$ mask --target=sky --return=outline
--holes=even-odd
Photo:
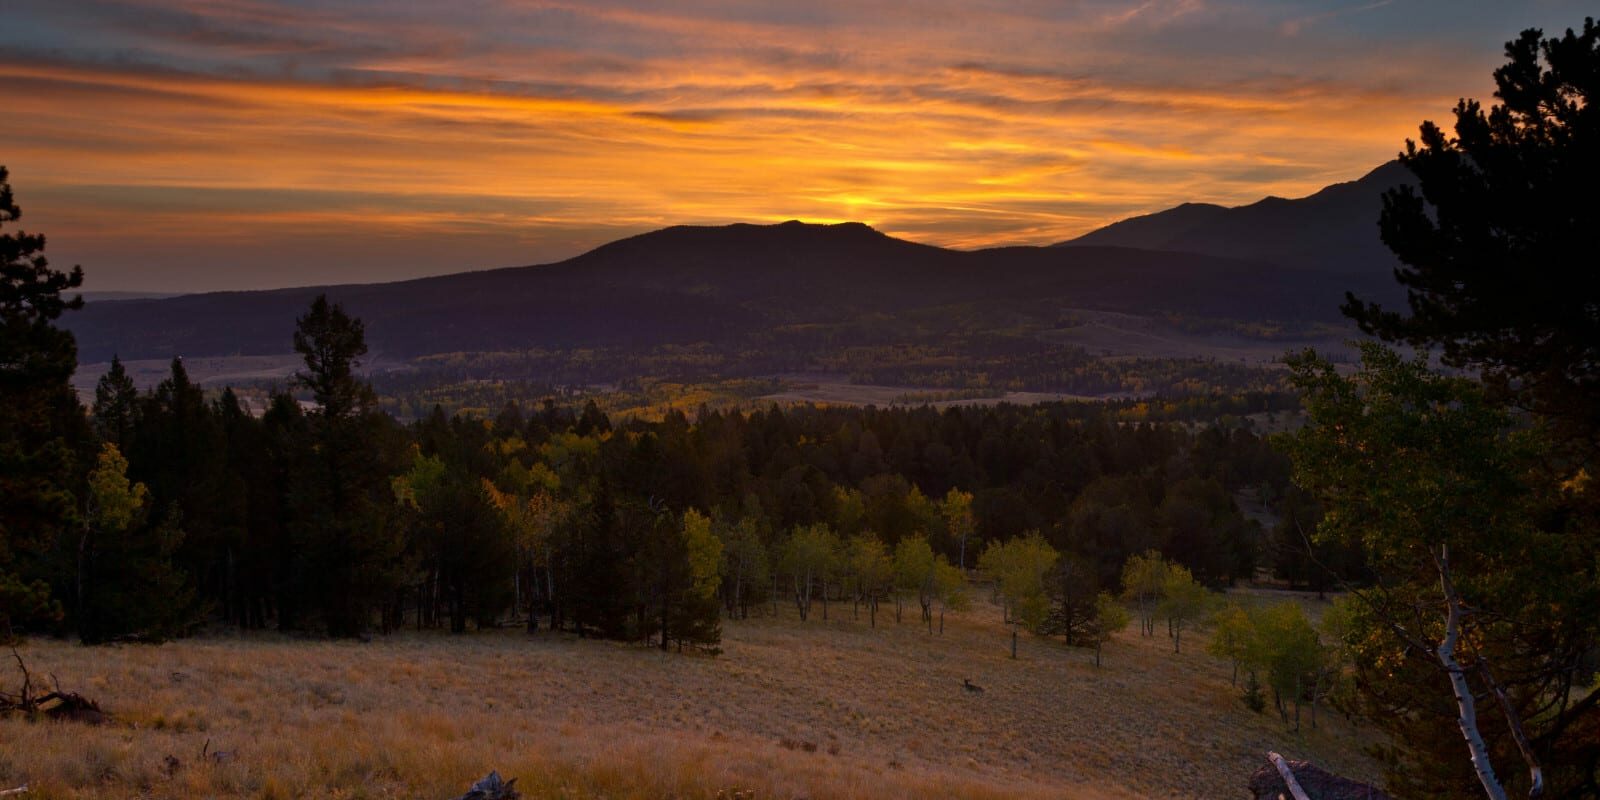
[[[54,266],[83,265],[89,290],[192,291],[364,282],[560,260],[617,238],[675,224],[859,220],[900,238],[959,248],[1053,243],[1133,215],[1192,201],[1238,205],[1269,195],[1304,196],[1329,183],[1354,179],[1394,156],[1424,118],[1446,122],[1458,97],[1490,98],[1504,43],[1528,26],[1554,33],[1582,24],[1584,2],[1471,0],[1148,0],[1144,2],[945,0],[632,1],[434,0],[4,0],[0,8],[0,164],[9,167],[25,230],[46,233]]]

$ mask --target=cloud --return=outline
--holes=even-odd
[[[1497,51],[1464,63],[1462,39],[1443,39],[1376,56],[1362,42],[1360,3],[1336,19],[1296,4],[1155,0],[1141,4],[928,0],[919,3],[603,2],[476,0],[446,6],[419,0],[377,5],[351,0],[84,0],[69,7],[49,0],[12,0],[0,39],[0,99],[7,164],[32,226],[48,233],[58,261],[82,261],[98,288],[215,288],[411,276],[477,266],[556,260],[619,235],[671,223],[858,219],[925,242],[966,247],[1057,241],[1122,217],[1189,201],[1250,202],[1266,194],[1295,195],[1357,176],[1394,154],[1423,117],[1442,115],[1458,95],[1480,94]]]

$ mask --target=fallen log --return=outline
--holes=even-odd
[[[1249,785],[1251,797],[1257,800],[1391,800],[1387,794],[1375,787],[1335,775],[1304,761],[1290,761],[1275,753],[1268,753],[1267,762],[1252,775]]]
[[[110,718],[95,702],[78,693],[62,691],[58,680],[51,676],[56,689],[41,695],[35,693],[31,674],[17,651],[13,647],[12,654],[22,675],[22,684],[19,692],[15,694],[0,692],[0,715],[11,714],[22,714],[31,719],[43,718],[58,721],[68,721],[96,725],[106,722]]]

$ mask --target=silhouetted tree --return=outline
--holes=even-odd
[[[17,627],[52,621],[61,613],[45,579],[52,571],[46,562],[55,543],[70,535],[76,516],[73,492],[74,452],[86,435],[82,410],[68,382],[76,367],[76,348],[72,334],[53,325],[63,312],[81,308],[82,297],[65,297],[62,293],[80,286],[83,278],[80,267],[67,272],[51,269],[44,254],[45,237],[18,231],[0,234],[0,560],[0,640],[10,640]],[[21,218],[21,210],[15,203],[5,167],[0,167],[0,228]]]
[[[137,412],[138,390],[118,357],[114,355],[109,369],[97,382],[92,414],[95,433],[102,441],[114,444],[120,449],[125,449],[129,446]]]
[[[1486,111],[1477,100],[1463,100],[1456,106],[1453,137],[1429,120],[1421,125],[1420,144],[1409,140],[1400,160],[1416,175],[1418,187],[1401,186],[1386,193],[1380,227],[1383,239],[1404,264],[1395,275],[1408,290],[1410,315],[1398,314],[1349,296],[1344,310],[1366,331],[1387,339],[1441,347],[1446,363],[1481,368],[1492,383],[1512,392],[1541,413],[1572,427],[1574,439],[1592,453],[1600,446],[1600,271],[1596,266],[1595,230],[1600,221],[1600,108],[1600,29],[1591,17],[1580,32],[1546,39],[1538,29],[1527,30],[1505,46],[1508,62],[1494,72],[1498,102]]]
[[[297,323],[293,346],[304,357],[306,370],[297,374],[297,382],[313,392],[318,407],[309,417],[314,449],[303,470],[293,475],[293,521],[297,583],[316,606],[330,635],[357,636],[368,627],[372,610],[385,600],[400,579],[395,570],[404,547],[397,526],[388,524],[393,505],[388,479],[396,465],[392,421],[374,410],[371,389],[354,374],[366,349],[362,324],[320,295]]]

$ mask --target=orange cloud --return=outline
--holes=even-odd
[[[0,70],[6,160],[31,227],[48,232],[58,261],[82,261],[98,288],[217,288],[409,276],[464,268],[554,260],[620,235],[666,224],[801,219],[866,221],[889,233],[952,247],[1050,243],[1118,219],[1187,201],[1246,203],[1269,193],[1295,196],[1355,176],[1393,155],[1422,118],[1440,116],[1463,90],[1441,90],[1437,72],[1449,54],[1420,50],[1413,69],[1428,80],[1402,80],[1399,55],[1384,67],[1264,69],[1247,55],[1205,58],[1158,45],[1222,14],[1199,2],[1088,3],[1078,16],[1055,12],[1056,4],[931,2],[884,9],[830,0],[804,6],[677,4],[487,1],[488,21],[446,20],[425,5],[368,19],[333,7],[310,11],[254,0],[208,0],[178,4],[85,0],[104,11],[93,26],[33,9],[37,27],[123,46],[115,62],[88,48],[8,49]],[[1254,30],[1276,37],[1283,22],[1265,15]],[[1150,44],[1136,59],[1119,53],[1139,41]],[[1305,49],[1313,29],[1301,27],[1294,45]]]

